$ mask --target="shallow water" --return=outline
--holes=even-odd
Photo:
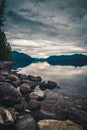
[[[87,112],[86,109],[87,111],[87,66],[80,67],[68,66],[52,66],[47,63],[48,62],[44,62],[42,63],[35,63],[25,67],[20,70],[19,69],[19,73],[24,73],[24,74],[37,76],[39,75],[41,76],[43,80],[51,80],[56,81],[58,85],[61,88],[56,88],[53,90],[48,90],[50,89],[45,90],[46,92],[46,98],[42,103],[42,109],[49,109],[49,111],[53,111],[58,104],[63,103],[61,104],[66,104],[71,107],[78,107],[78,108],[83,110]]]

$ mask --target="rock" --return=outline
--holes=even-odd
[[[16,119],[16,115],[15,114],[10,112],[9,110],[4,108],[0,108],[0,125],[6,125],[14,123],[15,119]]]
[[[8,74],[10,73],[6,70],[2,70],[1,73],[1,75],[6,76],[10,75]]]
[[[24,112],[24,105],[22,104],[16,104],[14,107],[15,111],[20,112]]]
[[[77,108],[72,108],[68,113],[68,118],[73,121],[84,126],[85,129],[87,129],[87,113],[86,113],[81,110],[75,109]]]
[[[39,76],[36,77],[37,82],[41,82],[42,80],[43,79]]]
[[[28,109],[31,110],[36,110],[40,108],[41,106],[40,102],[36,100],[30,100],[28,104]]]
[[[34,77],[36,76],[29,75],[28,78],[30,81],[38,82],[42,81],[42,78],[40,76]]]
[[[21,79],[25,79],[28,80],[28,76],[24,74],[19,74],[19,76]]]
[[[38,90],[35,89],[31,94],[35,96],[38,96],[39,98],[39,100],[43,100],[46,96],[45,92],[41,91],[43,90],[37,89]]]
[[[4,77],[6,76],[1,76],[0,74],[0,82],[4,82],[6,78]]]
[[[43,90],[47,89],[47,82],[44,81],[40,83],[39,86],[40,89]]]
[[[24,83],[20,85],[20,92],[23,94],[27,94],[31,92],[31,88],[29,84],[28,83]]]
[[[4,104],[5,105],[13,105],[20,102],[21,98],[21,95],[16,88],[15,88],[10,84],[6,82],[0,82],[0,102]]]
[[[83,130],[83,127],[69,120],[63,121],[58,120],[54,120],[50,119],[51,120],[40,120],[38,123],[39,130]]]
[[[20,80],[15,80],[17,81],[12,81],[11,84],[15,87],[17,88],[20,84]]]
[[[17,81],[18,79],[18,77],[13,74],[10,74],[10,76],[9,74],[7,78],[12,80],[13,81]]]
[[[33,82],[26,79],[22,79],[21,82],[22,83],[26,83],[30,85],[33,83]]]
[[[26,114],[22,116],[17,120],[17,121],[15,125],[15,130],[36,130],[36,123],[34,119],[33,120],[33,116],[32,118],[30,114]]]
[[[40,98],[38,96],[34,96],[34,95],[29,94],[27,95],[26,95],[25,99],[28,103],[29,101],[30,100],[38,100]]]
[[[47,86],[49,89],[55,89],[53,88],[57,87],[57,83],[53,81],[48,81]]]
[[[56,115],[55,114],[44,110],[40,110],[36,118],[37,120],[50,119],[57,119]]]

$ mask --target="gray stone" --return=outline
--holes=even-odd
[[[6,82],[0,82],[0,102],[6,105],[12,105],[20,102],[21,98],[21,95],[16,88],[15,88],[10,84]]]
[[[63,121],[58,120],[54,120],[50,119],[51,120],[40,120],[38,123],[39,130],[83,130],[83,127],[69,120]]]
[[[15,125],[15,130],[36,130],[36,123],[34,119],[33,120],[33,116],[32,118],[30,114],[26,114],[22,116],[17,120],[17,121]]]

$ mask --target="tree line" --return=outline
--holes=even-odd
[[[7,41],[6,35],[4,31],[4,23],[6,19],[5,18],[5,9],[6,5],[4,4],[6,4],[6,0],[0,0],[0,61],[9,60],[11,60],[11,47],[9,43]]]

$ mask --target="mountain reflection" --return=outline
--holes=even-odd
[[[53,56],[49,56],[48,58],[33,58],[23,53],[18,53],[20,52],[13,51],[12,54],[13,61],[15,61],[15,65],[14,63],[13,68],[20,68],[20,67],[22,68],[28,66],[33,63],[41,63],[46,62],[50,65],[55,66],[68,66],[81,67],[87,65],[87,56],[85,55],[80,54],[68,55]]]

